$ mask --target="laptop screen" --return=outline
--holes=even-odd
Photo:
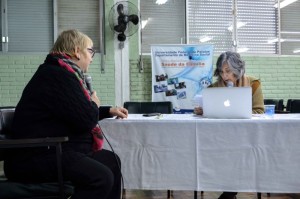
[[[203,99],[203,116],[207,118],[235,119],[248,119],[252,117],[252,87],[215,87],[213,88],[208,88],[204,89],[202,93]]]

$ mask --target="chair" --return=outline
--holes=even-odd
[[[264,99],[264,104],[266,105],[270,104],[274,104],[275,106],[275,112],[282,112],[284,109],[283,99]]]
[[[300,113],[300,99],[288,99],[286,109],[286,111],[289,111],[291,113]]]
[[[32,139],[11,139],[9,138],[11,130],[14,113],[15,108],[9,107],[0,107],[0,161],[5,161],[5,155],[8,154],[8,149],[16,148],[37,147],[46,146],[55,147],[56,149],[58,178],[58,182],[44,183],[36,183],[28,184],[10,181],[5,178],[5,176],[1,176],[0,183],[0,198],[11,199],[64,199],[68,196],[72,195],[73,191],[73,187],[67,183],[63,182],[62,174],[61,161],[61,154],[62,152],[61,143],[68,141],[67,137],[40,138]]]
[[[124,102],[124,109],[125,107],[128,111],[128,113],[138,114],[153,113],[162,113],[169,114],[173,113],[173,107],[172,102],[168,101],[152,102],[134,102],[128,101],[130,102]],[[167,198],[170,198],[172,194],[172,190],[168,190],[167,194]],[[123,197],[125,194],[125,190],[123,190]]]
[[[129,113],[143,114],[148,113],[162,113],[169,114],[173,113],[173,109],[172,102],[168,101],[163,101],[159,102],[125,102],[123,107],[127,109]]]
[[[286,107],[286,111],[290,111],[291,105],[291,103],[292,99],[288,99],[287,102]]]

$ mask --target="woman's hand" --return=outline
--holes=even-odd
[[[91,96],[91,100],[96,103],[98,108],[100,107],[100,101],[98,97],[97,96],[96,91],[93,91],[92,95]]]
[[[114,108],[110,108],[110,111],[109,112],[111,116],[116,116],[117,119],[123,119],[128,117],[128,110],[122,107],[116,107]]]
[[[194,113],[198,115],[203,115],[203,111],[202,107],[195,107],[194,109]]]

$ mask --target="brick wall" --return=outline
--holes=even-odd
[[[39,66],[44,60],[46,55],[6,55],[2,54],[4,55],[0,55],[0,106],[15,106],[18,102],[21,96],[23,90],[25,86]],[[106,61],[105,66],[106,66],[105,73],[101,73],[100,66],[100,59],[98,54],[94,57],[93,62],[90,66],[89,71],[93,79],[93,88],[97,93],[100,98],[102,104],[106,105],[107,104],[114,105],[115,101],[115,96],[114,89],[115,91],[114,76],[114,62],[110,61]]]
[[[264,97],[267,98],[284,99],[285,104],[288,98],[296,98],[300,99],[300,57],[290,56],[248,56],[244,55],[243,58],[246,62],[246,73],[260,78],[262,82]],[[45,55],[4,55],[0,55],[0,106],[16,105],[20,98],[22,92],[25,86],[39,65],[43,62]],[[93,63],[90,67],[89,72],[93,78],[93,86],[101,100],[101,104],[106,104],[115,105],[115,77],[114,62],[109,60],[105,62],[106,73],[102,74],[100,68],[100,60],[99,55],[96,55]],[[134,57],[130,62],[130,100],[135,101],[151,101],[151,63],[150,56],[144,56],[144,72],[140,73],[137,64],[138,57]],[[217,57],[214,57],[214,64],[216,61]]]
[[[292,56],[252,56],[242,55],[242,57],[246,63],[246,74],[257,77],[261,79],[263,92],[265,98],[284,99],[284,104],[290,98],[296,98],[300,99],[300,57]],[[131,61],[131,71],[130,76],[131,80],[130,89],[130,96],[132,101],[151,101],[151,61],[150,56],[145,56],[143,60],[144,60],[144,68],[145,68],[143,73],[139,73],[136,61]],[[214,57],[214,65],[218,57]]]
[[[246,72],[260,78],[262,82],[262,86],[263,92],[265,98],[284,99],[284,103],[286,103],[287,99],[291,98],[300,99],[300,57],[291,56],[287,57],[287,56],[282,57],[278,56],[268,57],[262,57],[244,57],[246,64]]]

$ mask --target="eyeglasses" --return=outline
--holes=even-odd
[[[96,53],[94,49],[90,48],[87,48],[87,49],[91,55],[92,59],[94,57],[95,53]]]

